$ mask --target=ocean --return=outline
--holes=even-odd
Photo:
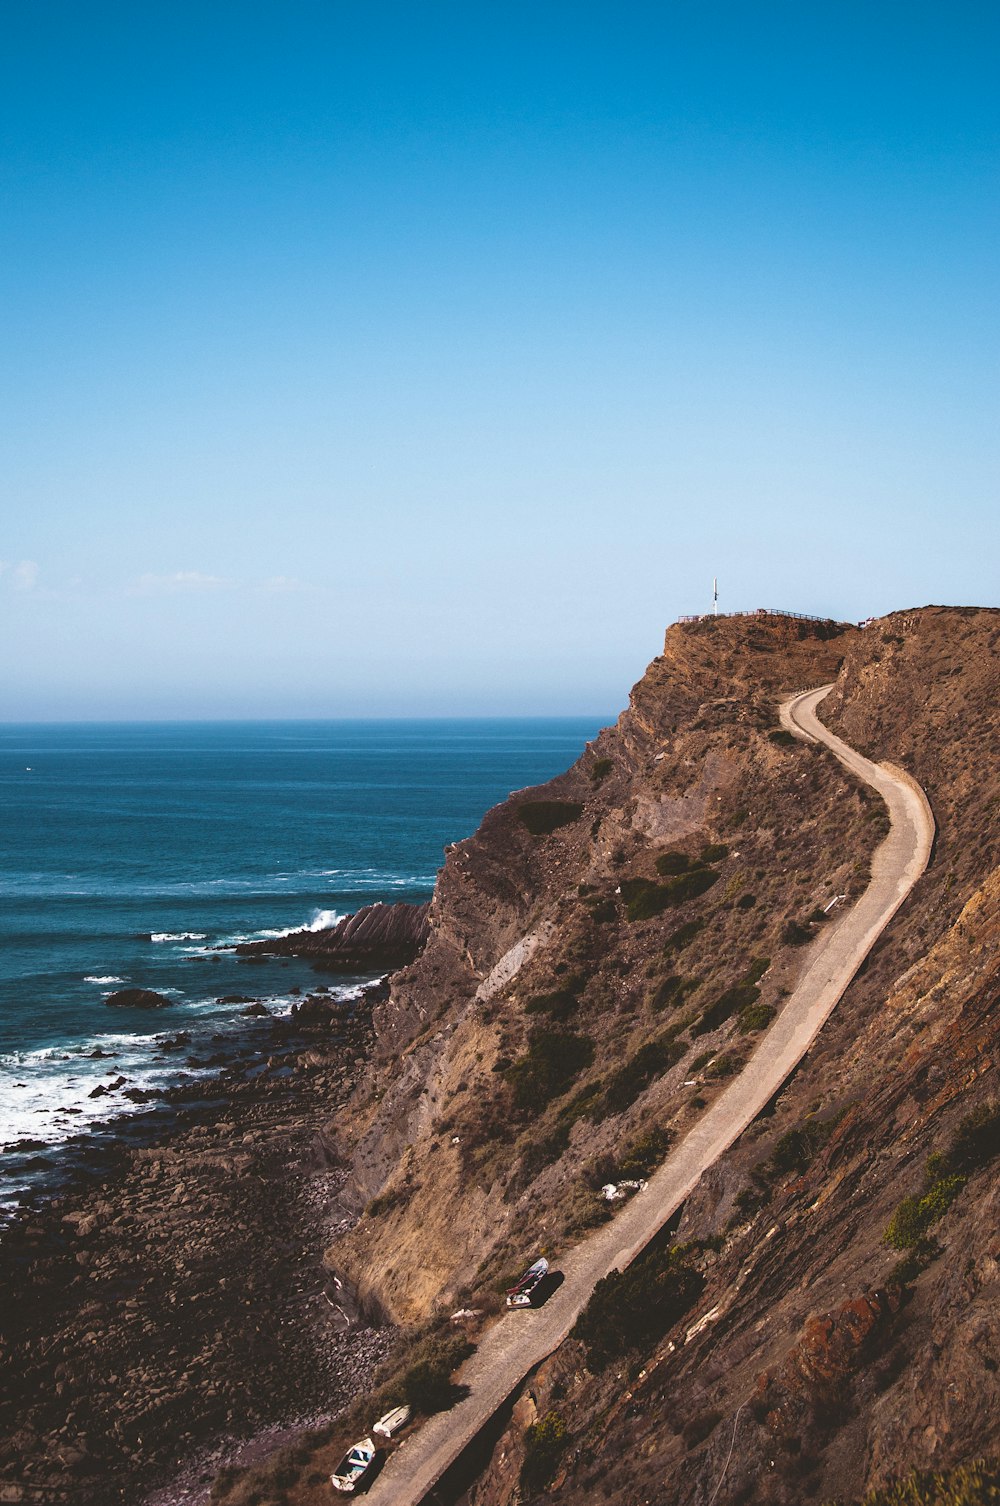
[[[369,902],[429,898],[446,845],[473,833],[486,810],[513,791],[552,777],[572,763],[603,723],[593,718],[0,726],[0,1203],[10,1204],[32,1185],[32,1167],[50,1167],[60,1150],[143,1109],[122,1092],[166,1088],[201,1072],[163,1047],[164,1037],[189,1032],[193,1051],[243,1031],[242,1004],[225,1001],[230,994],[260,998],[275,1015],[289,1010],[296,989],[315,987],[318,977],[308,964],[286,959],[248,965],[223,947],[309,925],[319,928]],[[173,999],[172,1007],[148,1013],[107,1008],[108,993],[127,984],[154,989]],[[334,993],[356,991],[368,978],[327,978]],[[124,1076],[123,1090],[93,1095]]]

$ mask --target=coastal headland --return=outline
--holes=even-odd
[[[450,849],[426,915],[399,921],[419,927],[419,951],[346,1016],[316,992],[290,1021],[255,1022],[272,1036],[206,1114],[129,1153],[112,1173],[28,1211],[4,1257],[24,1302],[7,1353],[25,1374],[19,1409],[6,1412],[3,1481],[25,1500],[139,1501],[156,1485],[159,1505],[196,1499],[312,1506],[328,1498],[330,1469],[389,1402],[406,1398],[417,1413],[380,1485],[406,1478],[424,1413],[446,1434],[467,1372],[488,1357],[505,1289],[539,1253],[567,1273],[585,1262],[589,1239],[619,1250],[573,1328],[515,1389],[467,1476],[441,1487],[480,1506],[649,1500],[792,1503],[847,1499],[917,1468],[952,1472],[997,1449],[995,1179],[1000,1123],[995,1067],[1000,907],[997,758],[1000,612],[926,607],[859,626],[769,614],[678,623],[631,695],[628,710],[560,777],[495,806],[474,835]],[[876,887],[890,824],[882,798],[820,744],[802,741],[778,713],[796,691],[830,684],[816,713],[825,727],[904,787],[924,789],[937,825],[929,863],[791,1075],[690,1189],[662,1234],[640,1253],[627,1239],[652,1188],[781,1037],[796,993]],[[223,1440],[257,1431],[259,1457],[230,1457]]]

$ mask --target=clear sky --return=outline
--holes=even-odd
[[[934,601],[998,604],[999,11],[994,4],[796,3],[369,3],[9,0],[0,19],[2,402],[0,718],[615,712],[677,614],[705,609],[717,573],[723,609],[775,605],[849,618]]]

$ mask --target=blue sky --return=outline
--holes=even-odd
[[[775,605],[849,618],[937,600],[998,605],[998,13],[991,5],[862,4],[460,5],[267,3],[16,4],[1,18],[0,291],[3,313],[0,718],[615,712],[676,614],[704,609],[716,573],[725,609]]]

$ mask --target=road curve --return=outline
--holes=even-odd
[[[744,1131],[805,1054],[868,953],[927,866],[933,841],[934,819],[922,788],[900,769],[870,762],[832,734],[816,717],[816,706],[832,687],[828,685],[790,698],[780,709],[781,723],[801,739],[826,745],[847,768],[878,791],[888,807],[892,827],[873,857],[871,882],[862,896],[811,943],[803,976],[747,1064],[662,1164],[645,1192],[627,1204],[609,1224],[569,1251],[559,1264],[566,1280],[542,1308],[507,1315],[488,1330],[457,1378],[470,1389],[467,1397],[450,1411],[431,1418],[391,1456],[367,1496],[371,1506],[418,1506],[521,1380],[565,1339],[597,1281],[615,1268],[624,1268],[676,1211],[706,1171]]]

